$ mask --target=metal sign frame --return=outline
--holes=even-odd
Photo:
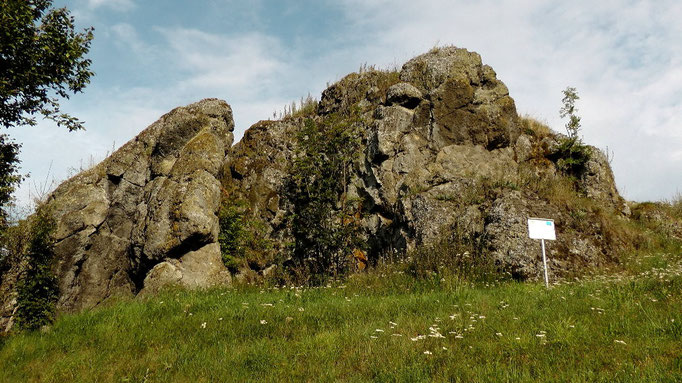
[[[548,271],[545,244],[545,239],[550,240],[556,240],[556,231],[553,219],[537,218],[528,218],[528,225],[529,237],[533,239],[540,239],[542,247],[542,254],[544,271],[544,275],[546,288],[549,288],[548,277]]]

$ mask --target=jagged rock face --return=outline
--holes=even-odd
[[[433,51],[408,61],[398,73],[372,71],[348,76],[324,91],[315,118],[358,111],[364,124],[364,151],[356,158],[355,173],[348,184],[348,197],[362,200],[362,223],[369,247],[369,257],[374,259],[388,253],[408,251],[419,245],[432,242],[445,235],[457,234],[458,238],[483,239],[488,252],[500,266],[520,278],[538,278],[543,274],[537,241],[528,238],[526,220],[530,217],[555,218],[559,232],[559,240],[548,245],[553,269],[561,272],[604,261],[605,250],[598,227],[577,234],[572,228],[576,223],[567,206],[558,206],[521,186],[528,182],[527,178],[554,177],[557,172],[553,164],[536,160],[534,151],[547,149],[552,142],[537,142],[536,138],[521,133],[520,120],[508,91],[489,66],[483,65],[479,54],[452,47]],[[282,242],[291,241],[282,222],[287,206],[280,192],[291,159],[295,154],[295,132],[302,126],[304,118],[289,118],[284,121],[262,122],[251,128],[234,148],[226,167],[227,181],[237,193],[248,201],[255,215],[268,224],[272,236]],[[616,209],[624,205],[617,191],[608,162],[596,148],[581,182],[588,196]]]
[[[185,257],[195,258],[198,252],[213,260],[221,258],[217,245],[218,221],[216,214],[221,198],[220,170],[233,140],[233,124],[231,108],[223,101],[208,99],[168,113],[100,164],[60,185],[50,197],[48,204],[53,207],[57,223],[55,254],[57,262],[55,267],[60,289],[58,311],[71,311],[92,307],[112,296],[137,294],[142,288],[156,289],[155,281],[167,281],[162,278],[145,279],[148,271],[169,257],[177,275],[176,282],[183,282],[183,268],[174,265],[187,263]],[[229,275],[215,270],[216,265],[207,264],[212,276],[210,283],[229,281]],[[191,285],[203,284],[192,280]],[[196,266],[192,266],[192,272],[196,273]]]
[[[60,185],[48,201],[57,219],[55,272],[60,287],[59,312],[90,308],[115,295],[151,294],[168,284],[200,287],[230,282],[230,275],[222,263],[218,240],[220,200],[236,199],[245,201],[252,216],[265,224],[265,232],[274,246],[274,253],[285,254],[292,239],[286,218],[291,205],[283,192],[297,148],[296,136],[308,117],[316,121],[333,117],[352,118],[361,126],[362,150],[357,153],[346,187],[346,198],[361,201],[359,213],[370,261],[387,254],[402,253],[448,236],[485,245],[485,251],[500,266],[520,278],[540,278],[542,268],[536,241],[527,238],[526,219],[530,217],[555,218],[559,240],[549,245],[551,269],[560,272],[603,262],[609,251],[599,222],[586,222],[568,206],[540,194],[536,186],[541,178],[546,186],[559,179],[556,167],[541,154],[556,144],[556,136],[536,137],[524,130],[507,88],[476,53],[452,47],[434,50],[408,61],[399,72],[371,71],[350,75],[325,90],[313,116],[288,117],[280,121],[261,121],[246,131],[242,140],[232,148],[232,111],[224,101],[209,99],[171,111],[102,163]],[[624,200],[618,195],[607,158],[596,149],[579,182],[586,195],[609,209],[623,210]],[[9,322],[15,303],[9,295],[1,301],[0,324]],[[255,265],[262,274],[272,270],[272,258]],[[12,291],[12,278],[3,278],[0,291]]]

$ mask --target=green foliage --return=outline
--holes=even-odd
[[[34,330],[52,322],[54,318],[56,301],[58,297],[58,290],[57,281],[51,270],[53,255],[53,241],[52,237],[56,224],[50,210],[44,206],[39,208],[31,219],[28,245],[26,257],[27,266],[20,278],[18,286],[17,308],[15,316],[17,325],[22,329]]]
[[[358,223],[359,208],[347,198],[346,191],[352,172],[352,163],[360,148],[360,121],[355,111],[350,117],[344,118],[338,115],[327,116],[322,122],[307,118],[303,127],[297,134],[297,150],[289,172],[290,176],[284,186],[284,194],[293,207],[288,218],[294,240],[293,258],[309,283],[322,283],[327,276],[344,274],[349,268],[349,262],[353,249],[362,246]]]
[[[591,157],[592,152],[590,147],[582,143],[580,139],[568,137],[560,139],[550,158],[556,162],[558,168],[567,174],[575,176],[579,176],[585,171],[585,166]]]
[[[559,112],[562,119],[568,117],[568,121],[565,126],[568,136],[560,138],[558,144],[550,155],[549,158],[556,163],[558,168],[567,174],[579,177],[584,171],[587,163],[591,157],[591,148],[583,143],[579,135],[581,125],[579,116],[577,116],[577,110],[575,103],[579,98],[575,88],[571,87],[567,87],[563,92],[564,96],[562,100],[563,105]]]
[[[560,111],[560,117],[563,118],[568,117],[569,121],[565,125],[569,138],[578,138],[578,134],[581,126],[580,122],[581,118],[576,115],[577,109],[575,103],[579,98],[575,87],[567,87],[563,92],[564,96],[562,100],[563,105]]]
[[[85,58],[93,38],[92,27],[79,33],[75,31],[74,20],[66,8],[52,9],[52,0],[3,0],[0,4],[0,126],[11,127],[36,124],[36,115],[40,115],[72,130],[83,128],[82,122],[76,118],[60,111],[60,106],[56,97],[69,98],[70,94],[80,92],[88,84],[93,73],[89,69],[91,61]],[[3,133],[0,137],[0,219],[0,227],[5,225],[6,215],[4,211],[16,186],[23,178],[17,173],[19,161],[18,157],[20,145],[10,140]]]
[[[0,125],[7,127],[37,124],[34,115],[39,114],[70,130],[81,129],[83,124],[77,119],[65,113],[61,113],[59,104],[54,96],[69,98],[69,94],[79,92],[88,84],[93,73],[89,69],[91,61],[85,57],[89,50],[93,36],[91,27],[79,33],[75,31],[74,20],[66,8],[51,9],[52,0],[3,0],[0,7]]]
[[[250,216],[246,202],[230,199],[224,199],[219,212],[219,241],[223,261],[225,265],[232,273],[236,273],[242,268],[247,267],[258,270],[262,269],[271,259],[273,255],[273,243],[267,238],[265,225],[259,220]]]
[[[0,231],[7,227],[7,213],[4,209],[11,200],[15,188],[24,178],[18,173],[19,161],[18,157],[19,151],[21,145],[13,141],[5,134],[0,134]]]

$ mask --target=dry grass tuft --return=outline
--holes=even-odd
[[[546,137],[553,135],[553,132],[545,121],[541,121],[536,118],[527,114],[520,117],[522,125],[522,129],[523,133],[534,137],[540,140]]]

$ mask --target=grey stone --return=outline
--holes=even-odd
[[[410,109],[416,108],[422,100],[422,93],[415,87],[408,83],[398,83],[388,88],[386,98],[387,105],[398,105]]]
[[[217,212],[220,200],[220,177],[223,163],[232,143],[233,122],[231,109],[224,101],[209,99],[171,111],[95,167],[80,174],[62,184],[52,193],[47,203],[54,208],[57,225],[55,253],[55,273],[59,281],[60,293],[57,309],[61,312],[93,307],[114,296],[138,294],[148,271],[167,258],[179,258],[216,243],[218,230]]]
[[[207,288],[222,285],[230,285],[232,276],[223,265],[219,243],[213,243],[203,247],[198,250],[190,252],[177,259],[169,258],[157,264],[146,276],[144,280],[144,286],[139,295],[144,296],[152,295],[164,288],[170,286],[178,286],[193,289]]]

